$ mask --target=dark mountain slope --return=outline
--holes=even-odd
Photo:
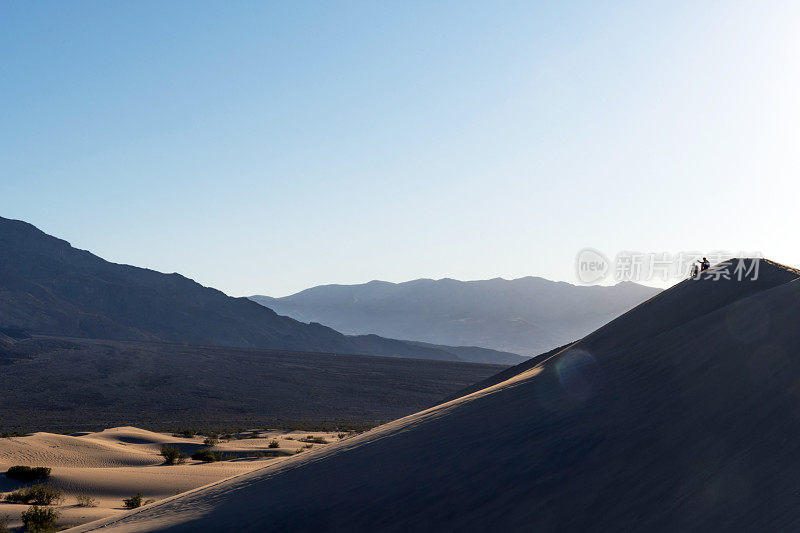
[[[410,357],[458,361],[457,355],[438,348],[418,346],[375,336],[360,338],[347,337],[330,328],[317,324],[305,324],[279,314],[245,298],[232,298],[215,289],[205,287],[178,274],[164,274],[146,269],[111,263],[42,232],[28,223],[0,218],[0,326],[21,328],[32,333],[76,337],[157,341],[292,350]]]

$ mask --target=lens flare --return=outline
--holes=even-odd
[[[602,372],[600,366],[591,354],[582,350],[573,350],[563,355],[556,364],[556,370],[559,381],[565,393],[574,400],[584,403],[597,393],[602,384]]]

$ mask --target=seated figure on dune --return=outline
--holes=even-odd
[[[710,268],[710,263],[706,257],[703,257],[701,261],[698,261],[699,264],[694,264],[692,268],[690,278],[693,279],[699,279],[700,274]]]

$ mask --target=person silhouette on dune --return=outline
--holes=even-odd
[[[704,256],[701,261],[699,261],[693,265],[690,276],[690,279],[700,279],[700,274],[704,271],[710,268],[710,262]]]

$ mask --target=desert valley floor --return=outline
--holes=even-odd
[[[60,513],[59,527],[69,527],[125,512],[123,500],[140,493],[145,500],[161,500],[213,482],[275,464],[353,436],[350,432],[250,431],[214,445],[211,449],[222,456],[222,461],[210,462],[188,459],[185,464],[165,465],[160,450],[163,445],[175,446],[190,455],[205,448],[203,436],[185,437],[157,433],[131,427],[120,427],[94,433],[89,432],[70,435],[39,433],[18,437],[0,438],[0,472],[16,465],[46,465],[53,470],[47,482],[63,492],[61,501],[53,507]],[[0,517],[9,516],[9,527],[21,527],[20,516],[30,505],[0,502]],[[0,492],[9,493],[18,488],[30,485],[0,476]],[[93,500],[94,506],[80,506],[77,496],[87,496]]]
[[[620,531],[796,531],[800,526],[800,416],[800,330],[795,326],[800,310],[800,270],[762,259],[758,279],[700,279],[684,281],[650,299],[582,339],[511,368],[501,368],[449,392],[431,406],[359,434],[270,431],[235,435],[218,447],[225,461],[208,464],[161,465],[160,446],[171,443],[191,452],[204,446],[202,439],[148,432],[129,427],[76,435],[37,434],[0,439],[0,468],[23,464],[52,467],[52,483],[65,491],[60,524],[77,532],[206,531]],[[138,493],[155,502],[124,512],[122,500]],[[98,500],[98,507],[77,507],[77,496],[85,492]],[[0,502],[0,511],[17,517],[24,507]]]

